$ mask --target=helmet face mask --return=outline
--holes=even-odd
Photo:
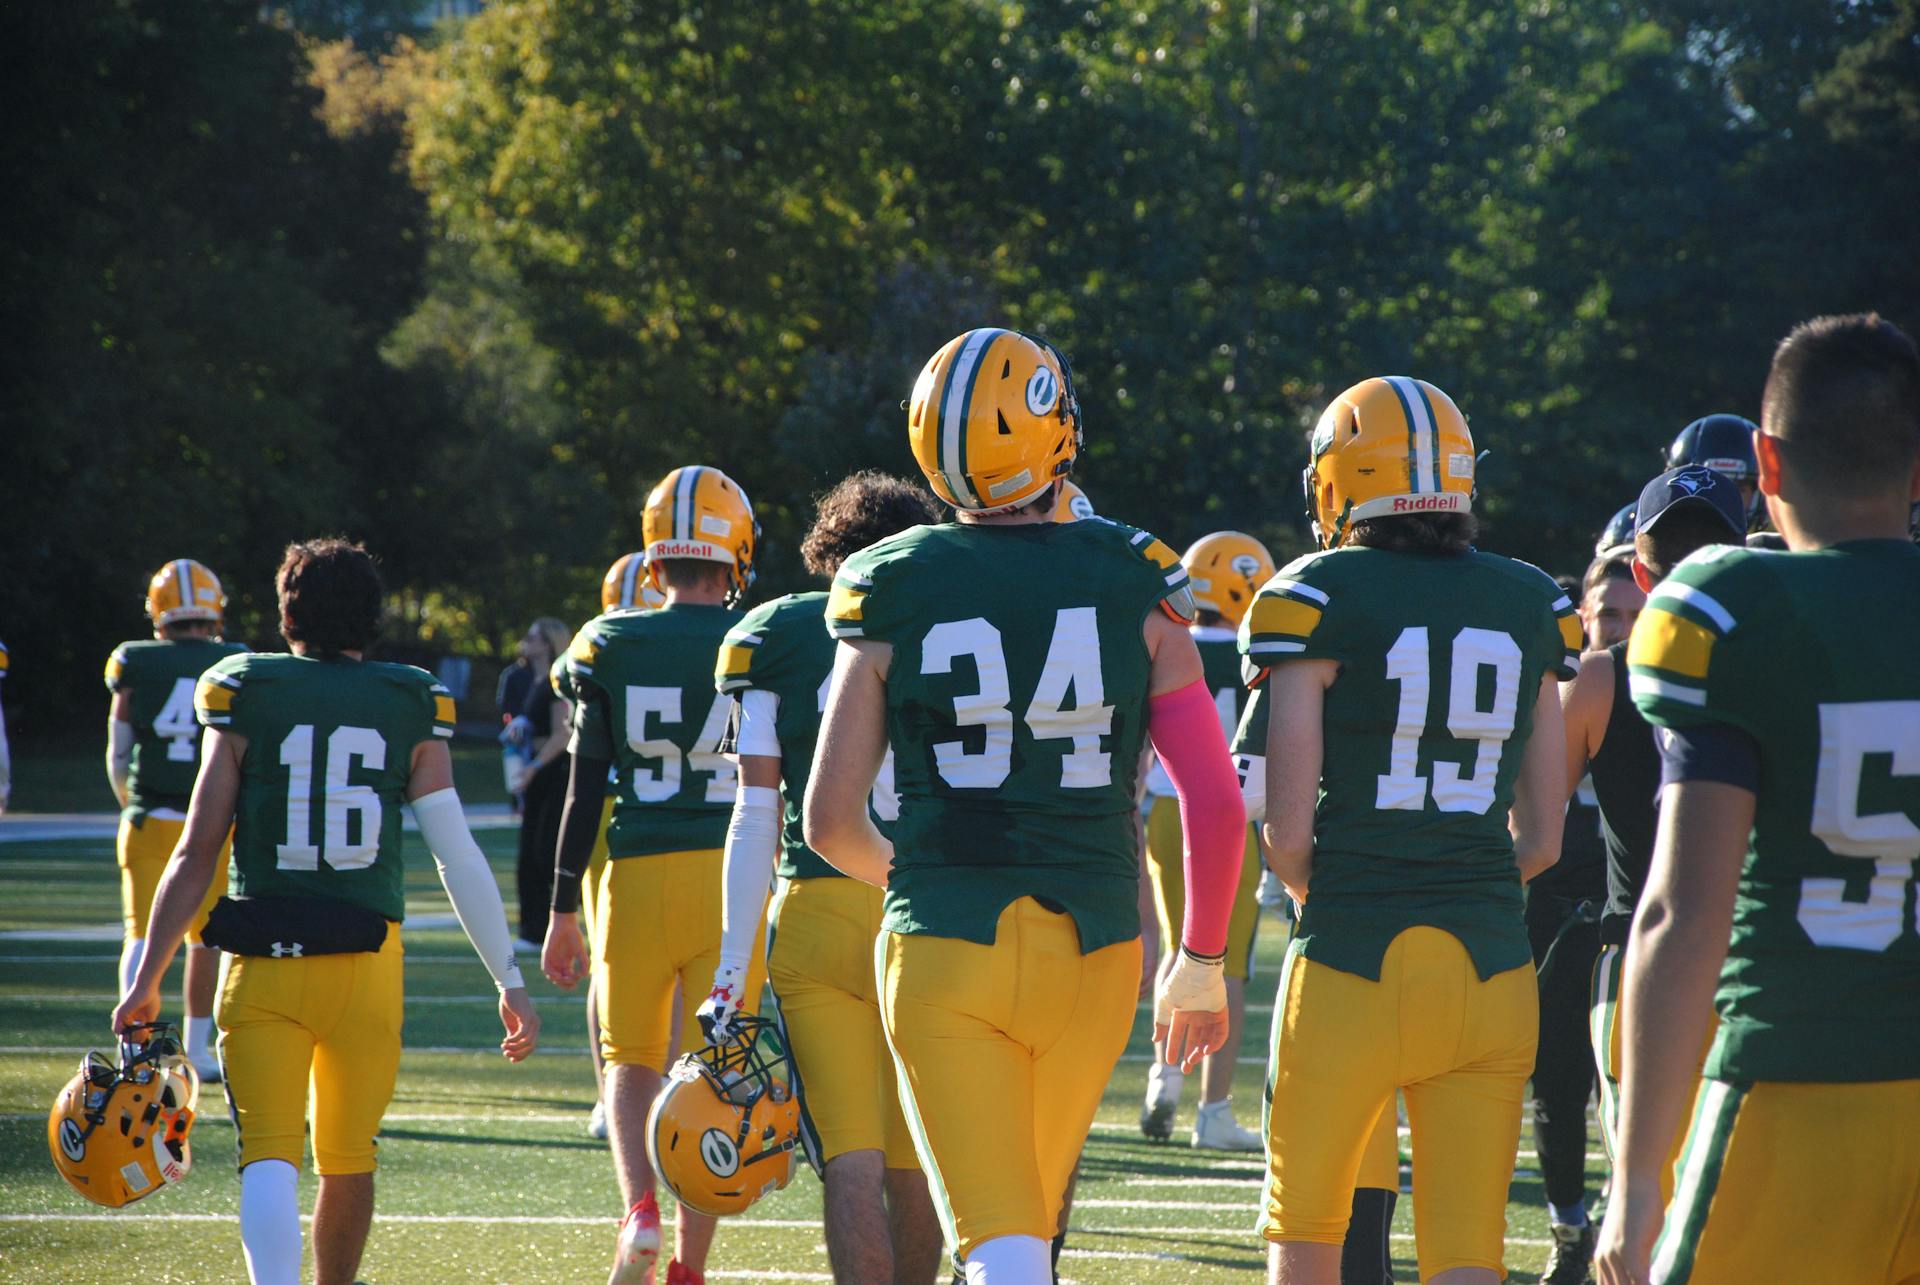
[[[667,1083],[653,1105],[647,1132],[649,1151],[656,1172],[680,1204],[717,1217],[742,1212],[765,1194],[785,1187],[795,1171],[799,1138],[799,1112],[790,1057],[772,1021],[753,1017],[738,1017],[728,1038],[682,1057],[670,1071]]]
[[[154,1024],[123,1036],[118,1065],[97,1051],[88,1052],[79,1070],[57,1096],[48,1120],[48,1145],[57,1171],[81,1195],[108,1208],[119,1208],[187,1177],[192,1163],[189,1135],[197,1107],[199,1081],[169,1025]]]

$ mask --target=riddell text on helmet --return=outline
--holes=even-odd
[[[705,542],[661,541],[655,543],[649,550],[652,557],[659,559],[686,558],[715,558],[721,556],[721,552],[715,545]]]
[[[1424,511],[1453,510],[1459,508],[1464,497],[1456,494],[1442,494],[1410,497],[1397,497],[1393,500],[1391,511],[1395,513],[1407,513]]]

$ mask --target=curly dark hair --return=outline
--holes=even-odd
[[[1472,546],[1478,531],[1476,517],[1471,512],[1439,512],[1388,516],[1354,521],[1346,544],[1393,551],[1456,554],[1467,552]]]
[[[917,525],[939,522],[942,516],[938,501],[920,486],[870,468],[853,473],[817,499],[817,515],[801,546],[802,561],[809,573],[832,576],[848,556],[883,539]]]
[[[362,546],[339,538],[325,538],[288,544],[275,578],[282,633],[290,643],[301,643],[310,657],[333,657],[347,651],[363,651],[377,638],[383,615],[384,584],[372,557]]]

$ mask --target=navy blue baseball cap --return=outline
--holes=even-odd
[[[1683,505],[1703,505],[1711,508],[1725,521],[1730,537],[1741,538],[1746,528],[1746,506],[1737,484],[1725,474],[1701,464],[1690,464],[1663,472],[1646,485],[1635,506],[1635,535],[1649,531],[1668,513]]]

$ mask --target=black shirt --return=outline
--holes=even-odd
[[[1655,831],[1661,766],[1653,732],[1632,701],[1625,653],[1626,641],[1606,649],[1613,665],[1614,693],[1605,735],[1589,766],[1600,810],[1607,865],[1607,905],[1600,925],[1603,943],[1624,944],[1649,871]]]

